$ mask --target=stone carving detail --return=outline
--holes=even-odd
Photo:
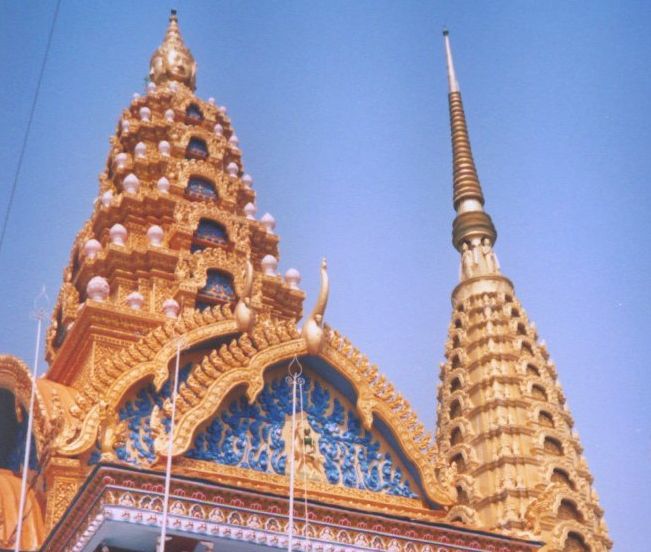
[[[489,238],[484,238],[480,241],[475,239],[469,244],[467,241],[462,244],[461,254],[460,277],[460,281],[479,276],[500,274],[500,265]]]

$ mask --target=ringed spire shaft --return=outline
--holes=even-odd
[[[449,92],[448,96],[449,102],[453,163],[453,203],[456,213],[453,225],[453,244],[460,252],[463,243],[480,243],[487,237],[492,245],[496,242],[497,233],[490,217],[484,210],[484,198],[471,149],[466,120],[459,86],[453,61],[448,30],[443,30],[444,37],[448,75]]]

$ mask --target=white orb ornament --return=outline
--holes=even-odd
[[[228,141],[230,145],[236,147],[234,148],[239,148],[239,139],[236,134],[232,134]]]
[[[241,179],[243,186],[249,189],[252,187],[253,179],[248,173],[245,173],[242,177]]]
[[[229,177],[233,178],[237,177],[237,172],[238,174],[239,169],[238,165],[234,162],[232,161],[227,165],[226,170],[229,176]]]
[[[110,288],[107,280],[100,276],[94,276],[88,283],[86,289],[87,294],[88,298],[94,301],[101,302],[105,301],[108,297],[110,290]]]
[[[134,173],[131,173],[125,177],[123,181],[123,188],[126,193],[134,194],[137,193],[139,186],[139,180]]]
[[[165,112],[164,116],[167,122],[174,122],[175,116],[175,114],[173,110],[171,109],[167,109]]]
[[[130,293],[126,298],[126,302],[128,306],[132,309],[136,310],[140,310],[144,303],[144,299],[143,295],[136,291]]]
[[[153,225],[148,228],[147,235],[149,242],[149,244],[154,247],[159,247],[162,245],[162,241],[164,234],[164,229],[157,225]]]
[[[136,158],[145,158],[146,156],[146,145],[142,142],[138,142],[135,147],[134,151]]]
[[[133,93],[132,98],[134,100],[136,100],[142,96],[140,94],[136,92],[137,93]]]
[[[156,89],[156,84],[152,82],[149,82],[147,85],[147,92],[150,93],[155,91]]]
[[[174,81],[171,81],[169,84],[169,90],[173,92],[177,92],[178,90],[178,83]]]
[[[300,272],[294,268],[289,268],[285,274],[285,280],[288,285],[292,289],[298,290],[301,279]]]
[[[111,205],[113,198],[113,191],[111,190],[107,190],[109,191],[104,192],[101,197],[101,202],[103,206],[107,208]]]
[[[216,103],[216,101],[214,97],[209,97],[208,99],[208,103],[212,105],[215,105]]]
[[[167,157],[171,156],[170,155],[171,147],[169,142],[164,140],[159,142],[158,147],[159,152],[162,156]]]
[[[169,318],[177,318],[180,310],[180,307],[177,301],[171,298],[164,300],[162,307],[163,313]]]
[[[260,221],[265,228],[267,233],[272,234],[274,233],[274,229],[276,225],[276,220],[271,214],[267,212],[261,217]]]
[[[151,119],[151,111],[148,107],[144,106],[139,110],[140,119],[143,121],[150,121]]]
[[[272,255],[269,254],[262,258],[261,264],[263,271],[265,275],[274,276],[276,275],[276,271],[278,264],[277,259]]]
[[[226,106],[220,106],[218,109],[218,110],[220,113],[225,115],[227,113],[227,109]]]
[[[122,224],[116,223],[110,228],[109,232],[109,236],[112,244],[119,246],[124,246],[128,234],[127,230]]]
[[[125,168],[127,160],[128,160],[128,155],[124,152],[120,152],[122,153],[118,153],[115,157],[116,167],[117,170],[121,170]]]
[[[101,251],[101,245],[99,241],[93,238],[91,238],[85,242],[83,249],[83,253],[86,258],[90,259],[94,259],[99,251]]]
[[[158,180],[157,185],[158,190],[162,193],[168,193],[170,188],[170,184],[169,180],[165,177],[163,176]]]
[[[122,119],[120,125],[121,123],[121,129],[123,133],[127,133],[129,132],[130,124],[129,120],[125,119]]]
[[[214,127],[214,131],[215,135],[220,136],[224,135],[223,134],[223,127],[221,124],[217,123]]]
[[[257,211],[257,207],[253,203],[249,202],[245,206],[243,210],[245,215],[248,220],[255,220],[255,216]]]

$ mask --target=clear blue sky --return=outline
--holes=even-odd
[[[332,286],[327,322],[351,338],[398,385],[430,428],[434,425],[435,387],[450,315],[450,293],[457,280],[458,258],[450,243],[452,213],[449,127],[441,27],[449,26],[475,154],[489,209],[500,235],[496,253],[555,360],[618,551],[648,548],[648,513],[651,509],[650,316],[651,311],[649,226],[650,193],[651,5],[647,2],[388,2],[384,1],[256,2],[88,2],[64,0],[0,263],[0,349],[32,361],[34,323],[27,318],[33,298],[44,282],[55,297],[73,239],[90,213],[111,134],[132,93],[142,89],[150,55],[162,40],[170,6],[179,8],[182,31],[199,64],[198,93],[227,106],[243,147],[246,169],[254,176],[260,214],[269,210],[278,220],[282,271],[294,265],[303,273],[309,309],[317,292],[319,257],[328,256]],[[4,211],[55,3],[0,3],[0,111],[0,213]]]

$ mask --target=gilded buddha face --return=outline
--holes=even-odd
[[[175,49],[171,49],[166,52],[159,52],[153,58],[151,63],[150,78],[152,81],[158,84],[168,80],[174,80],[193,86],[195,77],[196,64],[192,58],[184,51]]]
[[[150,80],[158,85],[170,80],[180,82],[194,89],[196,74],[196,63],[190,52],[184,44],[179,31],[175,15],[170,18],[170,24],[164,42],[156,51],[152,57],[150,68]]]

